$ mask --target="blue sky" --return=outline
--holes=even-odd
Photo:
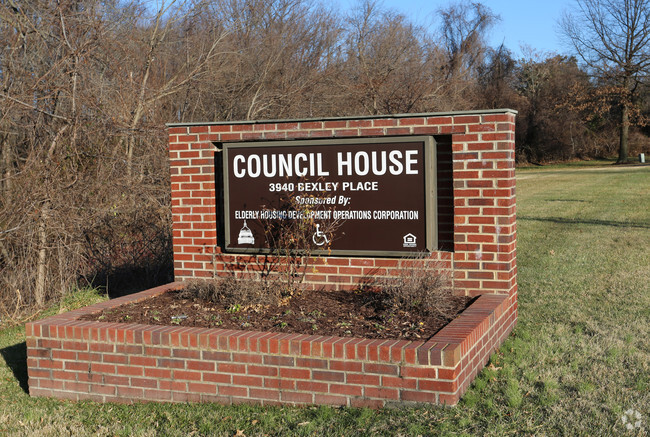
[[[490,46],[498,46],[503,42],[507,48],[511,50],[515,58],[523,56],[521,45],[527,45],[540,52],[553,52],[561,54],[567,54],[571,51],[562,41],[558,31],[558,23],[564,11],[574,6],[575,0],[478,0],[502,18],[492,30],[488,39]],[[413,22],[425,26],[430,26],[435,22],[437,9],[449,5],[450,0],[380,0],[382,5],[386,8],[395,10],[409,17]],[[343,7],[356,4],[357,0],[338,0]]]

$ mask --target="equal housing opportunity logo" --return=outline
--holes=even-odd
[[[417,242],[416,244],[417,237],[411,233],[409,233],[403,236],[403,247],[408,248],[417,247]]]

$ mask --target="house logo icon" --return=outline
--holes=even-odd
[[[414,235],[410,233],[409,233],[403,236],[403,247],[411,248],[416,247],[416,241],[417,237]]]

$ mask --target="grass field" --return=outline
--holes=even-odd
[[[26,393],[24,327],[13,327],[0,330],[0,435],[248,435],[568,435],[649,435],[650,423],[650,167],[565,167],[527,169],[518,173],[518,202],[519,324],[456,408],[425,407],[389,410],[343,409],[320,407],[294,408],[264,408],[248,406],[138,404],[134,405],[101,404],[30,398]],[[67,308],[98,298],[86,291],[66,303]]]

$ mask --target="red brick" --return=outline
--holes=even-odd
[[[469,126],[469,132],[492,132],[496,130],[496,125],[491,123],[489,124],[474,124]]]
[[[264,387],[285,390],[295,390],[296,386],[295,382],[289,379],[275,378],[264,378]]]
[[[63,343],[59,340],[46,339],[48,338],[44,339],[39,339],[37,340],[37,344],[39,348],[60,349],[61,349]]]
[[[358,361],[354,361],[350,360],[342,361],[331,360],[329,363],[329,369],[332,370],[350,372],[361,372],[363,367],[362,363]]]
[[[436,401],[436,394],[429,392],[425,392],[406,390],[402,390],[400,394],[400,399],[404,401],[418,402],[435,403]]]
[[[306,393],[292,392],[282,391],[281,394],[281,400],[285,402],[300,403],[312,403],[313,395],[310,393]]]
[[[507,141],[510,137],[511,133],[485,133],[481,135],[482,140],[487,141]]]
[[[90,371],[90,363],[86,362],[69,362],[69,361],[65,363],[65,369],[68,370],[87,372]]]
[[[52,360],[72,360],[87,361],[91,360],[83,360],[79,358],[77,352],[61,350],[56,350],[52,350]],[[49,351],[44,350],[32,349],[27,349],[29,356],[35,357],[48,358]],[[86,354],[89,359],[91,354]]]
[[[343,382],[345,381],[345,373],[341,372],[337,372],[320,370],[312,370],[312,378],[315,380],[320,381]]]
[[[437,368],[433,367],[403,367],[401,370],[401,374],[405,377],[413,378],[417,378],[436,379],[437,377]]]
[[[91,384],[90,388],[90,392],[99,395],[107,396],[105,395],[111,396],[115,395],[116,391],[116,387],[111,385],[95,384]]]
[[[218,394],[225,396],[234,396],[243,397],[247,396],[248,388],[244,387],[236,387],[223,385],[218,387]]]
[[[177,380],[179,380],[200,381],[202,376],[201,372],[187,371],[179,370],[175,370],[173,373],[173,378]]]
[[[352,275],[358,275],[356,276],[362,275],[363,270],[361,268],[355,267],[340,267],[338,272],[339,274]]]
[[[384,133],[384,128],[364,128],[360,129],[360,136],[382,136]]]
[[[202,352],[202,359],[205,360],[218,361],[222,361],[227,362],[232,361],[232,356],[230,352],[203,351]]]
[[[315,129],[322,129],[323,127],[323,122],[319,121],[311,121],[309,122],[301,122],[300,125],[300,129],[306,129],[310,130]]]
[[[386,387],[407,388],[412,389],[416,389],[418,380],[411,378],[396,377],[386,376],[382,376],[382,386]]]
[[[211,373],[203,372],[203,381],[208,382],[212,382],[220,384],[231,384],[232,380],[232,375],[223,373]]]
[[[186,367],[188,370],[209,371],[214,371],[217,365],[213,362],[197,361],[187,361],[186,363]]]
[[[450,393],[455,391],[457,387],[456,381],[447,381],[425,380],[419,380],[419,390],[442,392]]]
[[[274,400],[280,400],[280,392],[276,390],[263,389],[257,388],[250,388],[249,391],[249,397],[257,399]]]
[[[143,394],[144,392],[142,388],[122,387],[117,387],[116,395],[119,397],[126,398],[144,398]]]
[[[64,349],[68,350],[83,351],[87,351],[88,349],[88,344],[83,342],[73,341],[63,341],[61,347]]]
[[[29,378],[51,378],[52,374],[52,370],[44,370],[32,368],[29,368]]]
[[[53,379],[62,380],[76,380],[77,378],[77,373],[75,372],[70,372],[57,370],[53,370],[52,375]]]
[[[143,353],[143,347],[139,345],[116,345],[115,348],[115,352],[119,354],[128,354],[126,355],[138,354],[138,355]],[[107,350],[109,351],[103,351],[106,352],[112,352],[112,350]]]
[[[445,394],[441,393],[439,396],[439,400],[440,404],[445,405],[453,406],[457,404],[460,397],[459,394]]]
[[[148,368],[144,368],[144,376],[155,378],[167,378],[167,379],[171,378],[172,372],[170,369]]]
[[[280,368],[279,373],[280,377],[284,378],[299,379],[311,379],[311,371],[307,369],[291,368]]]
[[[330,121],[325,121],[323,127],[327,129],[334,128],[343,128],[347,127],[347,122],[344,120],[332,120]]]
[[[338,405],[343,406],[347,405],[348,398],[344,396],[329,395],[314,393],[314,403],[321,405]]]
[[[232,383],[235,385],[241,385],[257,387],[263,387],[263,379],[257,376],[237,375],[233,375]]]
[[[73,381],[66,381],[64,385],[64,389],[68,391],[72,391],[84,393],[89,393],[90,389],[90,385],[86,383],[81,383]]]
[[[59,380],[39,379],[30,379],[30,395],[33,389],[31,384],[34,384],[34,386],[43,389],[49,389],[62,390],[64,387],[64,382]]]
[[[417,117],[419,118],[402,118],[398,120],[398,124],[401,126],[413,126],[415,125],[420,126],[425,124],[425,119],[421,117]]]
[[[417,127],[413,127],[413,134],[416,135],[433,135],[439,133],[439,127],[437,126],[421,126]]]
[[[77,376],[77,380],[81,382],[85,382],[102,383],[103,381],[103,375],[95,373],[90,373],[86,372],[84,373],[78,373]]]
[[[181,391],[186,391],[187,387],[187,383],[186,382],[182,382],[165,380],[159,380],[158,382],[160,390]]]
[[[175,402],[200,402],[201,400],[202,395],[197,393],[189,393],[173,392],[172,395],[172,400]],[[205,394],[204,396],[210,396],[209,394]]]
[[[144,375],[143,374],[143,369],[142,367],[132,366],[117,366],[116,369],[116,373],[119,375],[140,376]]]
[[[135,387],[150,388],[157,388],[158,384],[157,380],[153,379],[141,378],[131,378],[131,385]]]
[[[64,351],[68,354],[72,354],[72,358],[62,357],[59,352],[64,352],[56,350],[52,351],[48,349],[37,349],[31,348],[33,349],[28,349],[28,356],[31,358],[43,358],[64,359],[76,359],[76,352],[72,352]]]
[[[129,360],[129,364],[137,366],[146,366],[151,367],[156,366],[157,361],[156,358],[149,357],[143,356],[132,356]]]
[[[352,128],[365,127],[370,127],[373,125],[373,121],[365,119],[366,120],[348,120],[347,123],[348,127]]]
[[[295,363],[296,367],[303,367],[319,369],[328,369],[328,361],[322,359],[300,358],[296,358]]]
[[[172,401],[172,394],[170,391],[160,390],[150,390],[144,389],[144,397],[147,399],[157,401]]]
[[[306,381],[298,380],[300,381],[296,381],[296,386],[298,390],[314,392],[327,393],[328,391],[328,384],[320,382]]]
[[[330,384],[330,393],[351,396],[363,396],[363,387],[359,385],[335,384]]]
[[[278,376],[278,369],[274,367],[248,365],[247,370],[248,375],[270,376]]]
[[[399,390],[392,388],[384,388],[370,387],[366,386],[368,387],[364,387],[364,396],[372,398],[377,398],[395,400],[399,400]]]
[[[188,391],[195,393],[216,394],[217,392],[217,386],[213,384],[200,383],[194,382],[188,382]]]
[[[373,120],[373,126],[376,127],[385,127],[394,126],[397,124],[397,120],[393,119],[375,119],[377,120]]]
[[[261,364],[262,362],[262,356],[260,355],[253,354],[233,353],[232,357],[233,361],[243,363],[248,363]]]
[[[42,359],[38,361],[38,366],[39,368],[48,369],[63,369],[63,365],[64,366],[62,361],[58,361],[46,359]]]
[[[397,128],[396,127],[392,128],[387,128],[386,131],[387,135],[407,135],[411,133],[409,128],[405,127],[401,127]]]

